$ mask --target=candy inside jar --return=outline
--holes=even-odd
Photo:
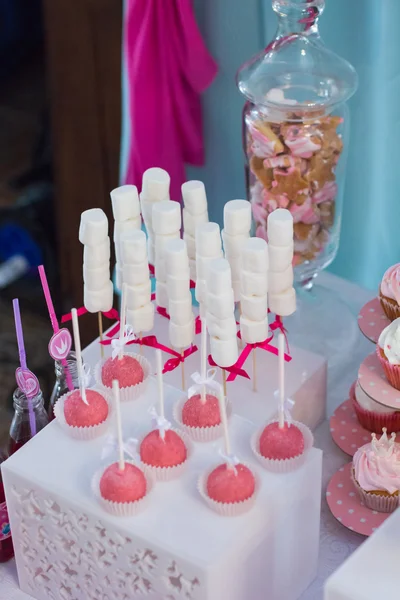
[[[343,103],[356,91],[357,76],[351,65],[324,47],[318,33],[318,18],[324,7],[324,0],[298,0],[288,3],[281,0],[273,0],[272,5],[278,16],[278,30],[276,38],[264,51],[241,67],[237,79],[238,87],[247,99],[244,110],[243,141],[246,158],[247,192],[251,203],[256,236],[266,238],[266,227],[268,214],[278,208],[287,208],[291,212],[294,222],[294,260],[296,281],[308,285],[319,271],[332,262],[338,249],[342,208],[342,197],[349,122],[347,106]]]

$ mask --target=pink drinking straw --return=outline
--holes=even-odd
[[[51,296],[45,271],[44,266],[40,265],[38,268],[40,278],[46,302],[54,334],[58,333],[59,329],[59,324],[55,312],[53,302]],[[60,361],[64,368],[66,379],[67,384],[69,391],[72,391],[74,388],[66,357]]]
[[[13,302],[14,318],[15,322],[16,332],[18,347],[20,364],[22,371],[27,371],[28,370],[27,366],[22,325],[20,313],[19,303],[18,299],[14,299]],[[36,422],[32,404],[32,395],[27,393],[28,402],[29,418],[31,433],[32,438],[36,433]]]

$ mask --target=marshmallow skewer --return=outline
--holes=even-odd
[[[250,236],[251,224],[251,204],[246,200],[231,200],[224,205],[224,227],[222,235],[225,257],[230,264],[232,276],[232,285],[236,302],[240,301],[240,294],[241,290],[240,281],[241,261],[240,259],[243,247]]]
[[[238,358],[238,352],[236,322],[234,313],[235,307],[231,276],[231,271],[228,260],[221,258],[211,261],[207,273],[206,288],[207,292],[206,299],[206,313],[207,325],[210,336],[210,342],[211,354],[215,363],[223,369],[224,393],[226,397],[226,377],[225,368],[234,365]]]
[[[165,255],[167,246],[172,240],[180,238],[181,220],[181,212],[180,205],[176,202],[169,200],[154,203],[152,214],[152,224],[155,237],[155,265],[156,287],[156,301],[157,305],[163,308],[168,308],[167,278],[165,264]]]
[[[269,244],[269,255],[270,261],[268,277],[269,283],[268,299],[270,311],[281,317],[289,316],[295,312],[296,308],[296,294],[293,285],[293,268],[292,264],[293,258],[293,218],[290,212],[286,209],[277,209],[268,215],[267,229]]]
[[[85,382],[81,352],[81,347],[79,327],[77,311],[74,307],[71,311],[72,319],[73,333],[75,350],[77,367],[78,378],[81,398],[87,405]]]
[[[118,380],[113,380],[112,386],[113,392],[115,410],[116,418],[117,436],[118,450],[119,459],[118,463],[119,467],[119,470],[123,471],[125,469],[124,450],[121,413],[120,404],[120,391],[119,384]]]
[[[184,207],[183,210],[183,238],[186,242],[188,251],[191,280],[197,281],[196,262],[196,232],[197,226],[205,224],[209,221],[208,212],[208,207],[206,193],[204,183],[200,181],[193,180],[185,182],[182,186],[182,195]]]
[[[108,220],[105,214],[101,209],[96,208],[84,211],[81,215],[79,234],[79,240],[84,246],[83,259],[84,305],[88,312],[94,313],[98,313],[99,336],[101,342],[103,337],[102,312],[107,312],[112,308],[113,300],[113,286],[110,276],[110,240],[108,236]],[[102,344],[100,344],[101,358],[104,354],[104,350]]]
[[[205,312],[206,297],[207,293],[206,284],[207,274],[210,263],[215,259],[223,257],[220,230],[218,223],[209,222],[202,225],[198,225],[196,229],[196,276],[197,274],[195,293],[196,299],[200,305],[200,316],[203,316]]]
[[[170,317],[169,328],[169,335],[172,346],[180,350],[182,359],[181,363],[182,385],[182,389],[185,390],[184,348],[188,347],[193,343],[194,333],[194,319],[192,305],[192,298],[190,290],[190,280],[189,261],[187,251],[187,247],[185,241],[180,239],[172,239],[166,244],[165,249],[164,265],[168,298],[168,308]]]
[[[141,229],[141,219],[139,198],[136,186],[132,185],[123,185],[112,190],[110,194],[114,219],[114,241],[116,260],[117,288],[122,289],[123,277],[123,263],[121,253],[121,236],[125,233]]]
[[[284,413],[285,391],[285,386],[284,365],[285,361],[284,352],[284,335],[281,333],[279,333],[278,340],[278,354],[279,376],[279,406],[278,410],[279,418],[279,428],[283,429],[284,425]]]
[[[154,266],[156,254],[155,245],[155,238],[152,219],[152,213],[154,204],[165,200],[169,200],[170,189],[170,177],[166,170],[156,167],[145,170],[143,175],[142,184],[142,190],[140,196],[140,203],[143,220],[145,224],[148,238],[147,243],[149,263]]]
[[[267,243],[262,238],[249,238],[243,247],[241,259],[241,306],[240,327],[242,340],[246,343],[251,344],[262,342],[268,337],[268,318],[267,313],[268,307],[267,294],[268,272],[268,250]],[[256,352],[253,348],[253,391],[257,391]]]

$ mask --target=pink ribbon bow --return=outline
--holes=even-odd
[[[163,373],[172,371],[177,368],[180,364],[184,362],[186,358],[197,351],[198,349],[196,345],[192,345],[192,346],[180,354],[177,352],[171,349],[169,351],[174,357],[167,360],[165,364],[163,369]]]
[[[250,377],[245,370],[240,367],[242,366],[238,364],[239,360],[233,365],[229,367],[220,367],[215,362],[210,354],[208,357],[208,363],[212,366],[216,367],[216,366],[223,369],[231,374],[235,374],[234,375],[233,381],[236,377],[236,376],[240,376],[245,378],[250,379]],[[226,381],[230,381],[231,379],[230,380],[231,375],[229,375]]]
[[[150,335],[141,338],[137,338],[129,342],[127,345],[138,344],[142,346],[152,347],[163,351],[169,354],[174,354],[175,352],[174,350],[158,342],[156,335]],[[117,323],[115,327],[111,331],[106,334],[107,338],[111,338],[119,332],[119,323]],[[109,345],[112,343],[112,339],[107,339],[100,342],[103,345]]]

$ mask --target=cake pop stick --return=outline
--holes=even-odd
[[[125,468],[124,452],[124,448],[122,428],[121,412],[120,405],[120,393],[119,384],[118,380],[113,380],[112,386],[113,392],[115,409],[116,413],[117,438],[119,459],[118,463],[119,467],[119,470],[123,471]]]
[[[182,350],[181,355],[182,359],[181,364],[181,375],[182,389],[184,392],[185,388],[185,377],[184,358],[184,350]]]
[[[125,282],[124,284],[123,282],[122,289],[121,305],[120,326],[119,336],[120,344],[120,348],[118,358],[121,359],[123,355],[123,340],[125,332],[126,314],[127,287]]]
[[[156,356],[157,378],[158,393],[159,407],[159,416],[161,422],[165,420],[164,395],[163,382],[162,370],[163,371],[162,357],[162,353],[160,349],[156,349]],[[160,435],[164,440],[165,436],[165,430],[160,428]]]
[[[279,333],[278,338],[278,354],[279,376],[279,405],[278,409],[279,413],[279,427],[282,429],[284,426],[284,410],[285,397],[285,393],[284,366],[285,362],[284,355],[285,354],[284,347],[285,342],[283,333]]]
[[[99,310],[98,315],[98,327],[99,331],[100,347],[101,358],[103,359],[104,357],[104,348],[102,344],[103,340],[103,325],[102,314]]]
[[[232,456],[231,449],[231,445],[229,433],[228,422],[226,408],[226,403],[224,395],[221,392],[221,390],[219,390],[218,396],[220,412],[221,417],[221,421],[223,428],[224,437],[225,453],[226,457],[228,458]],[[235,468],[233,461],[227,460],[227,467],[234,470]]]
[[[201,376],[203,381],[207,380],[206,379],[207,373],[207,334],[206,321],[203,317],[201,320]],[[204,384],[201,391],[201,402],[204,404],[206,401],[206,388]]]
[[[13,306],[15,324],[21,372],[18,368],[16,374],[17,382],[20,388],[26,395],[28,399],[29,420],[31,433],[32,438],[36,433],[36,422],[32,404],[32,398],[39,390],[39,385],[35,376],[27,368],[26,356],[21,318],[18,299],[13,299]],[[30,384],[29,378],[34,383],[31,387]],[[28,385],[21,385],[26,382]],[[28,375],[29,379],[25,376]]]
[[[52,299],[45,271],[44,266],[40,265],[38,269],[39,274],[44,294],[54,335],[58,334],[60,330],[59,324],[56,316]],[[63,366],[69,391],[74,389],[73,383],[66,356],[60,358],[62,366]],[[71,336],[68,329],[64,328],[63,330],[64,334],[64,340],[67,340],[69,346],[67,354],[69,353],[71,342]],[[51,354],[53,359],[57,360],[59,359]],[[50,341],[49,350],[53,347]]]
[[[74,342],[76,356],[78,377],[79,383],[80,393],[83,401],[87,404],[85,384],[85,379],[82,362],[81,351],[81,346],[77,311],[74,307],[71,311],[72,319]]]

